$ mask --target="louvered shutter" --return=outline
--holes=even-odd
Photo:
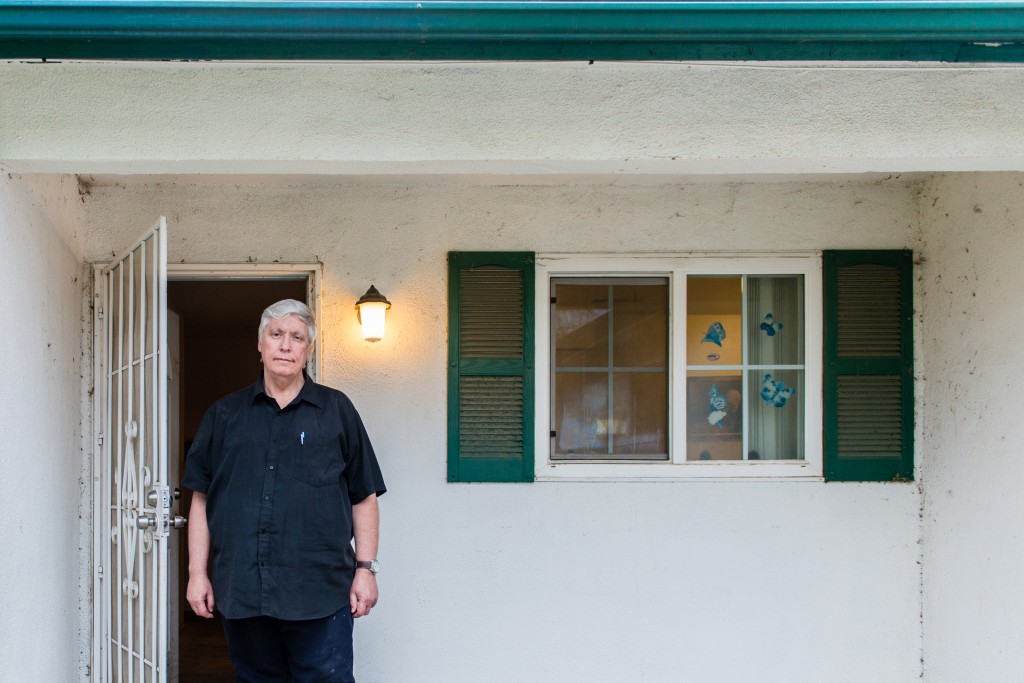
[[[825,476],[827,480],[848,481],[909,480],[913,478],[913,414],[912,253],[908,251],[825,251],[824,259],[825,418],[824,422]]]
[[[448,387],[448,480],[452,482],[516,482],[533,481],[533,355],[534,253],[450,252],[449,257],[449,364]]]

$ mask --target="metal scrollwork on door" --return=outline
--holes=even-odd
[[[127,438],[120,481],[121,525],[124,536],[122,546],[124,563],[124,577],[122,581],[122,593],[133,599],[137,597],[139,588],[135,576],[135,560],[139,534],[138,523],[138,511],[136,507],[139,498],[138,493],[139,489],[136,474],[135,441],[138,435],[138,424],[133,420],[128,420],[125,424],[124,431]]]

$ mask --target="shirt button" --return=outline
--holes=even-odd
[[[270,499],[270,497],[268,496],[266,496],[264,497],[265,501],[269,501]]]
[[[269,468],[270,470],[274,470],[275,469],[274,465],[270,465]]]

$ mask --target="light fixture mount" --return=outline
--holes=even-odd
[[[391,302],[387,300],[387,298],[378,291],[374,285],[371,285],[366,292],[356,303],[356,308],[358,311],[360,306],[366,303],[381,303],[385,304],[388,310],[391,306]]]

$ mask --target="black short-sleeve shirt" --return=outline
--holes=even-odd
[[[211,541],[211,576],[216,606],[226,618],[244,618],[263,615],[288,620],[311,619],[331,615],[347,603],[355,566],[351,506],[372,494],[382,495],[386,491],[375,453],[356,409],[343,393],[307,380],[296,398],[283,409],[264,390],[262,376],[256,384],[218,400],[206,413],[187,456],[183,486],[207,495],[207,518]]]

